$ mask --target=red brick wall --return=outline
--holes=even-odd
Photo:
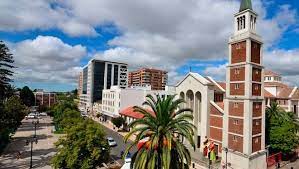
[[[260,134],[261,133],[261,129],[262,121],[261,119],[254,119],[252,122],[252,135]]]
[[[244,113],[244,103],[242,102],[229,102],[229,115],[234,116],[239,116],[243,117]],[[235,107],[235,103],[237,103],[237,107]]]
[[[220,129],[215,128],[211,127],[210,128],[210,138],[213,139],[220,141],[222,141],[222,130]]]
[[[252,152],[256,152],[260,150],[261,150],[261,136],[256,136],[258,137],[253,137],[252,140]]]
[[[257,63],[260,64],[260,55],[261,45],[253,41],[251,41],[251,62]]]
[[[221,128],[223,127],[223,121],[222,117],[212,116],[210,116],[210,125],[213,126]]]
[[[219,115],[222,116],[222,113],[211,104],[210,103],[211,110],[210,108],[210,113],[215,115]]]
[[[252,81],[261,82],[261,69],[256,68],[252,68]]]
[[[229,117],[229,124],[228,128],[229,132],[230,132],[242,135],[243,133],[243,119]]]
[[[262,102],[253,102],[253,117],[260,117],[262,113]]]
[[[229,134],[228,139],[228,145],[229,149],[231,149],[235,151],[241,152],[242,154],[243,150],[243,137],[237,136],[235,135]],[[233,140],[233,137],[235,136],[236,140]]]
[[[244,81],[245,79],[245,67],[240,67],[236,68],[231,68],[230,71],[230,80],[233,81]]]
[[[214,102],[223,102],[223,98],[224,96],[223,95],[225,94],[221,93],[214,93]]]
[[[241,42],[237,43],[231,45],[231,52],[232,52],[231,54],[232,58],[231,56],[231,61],[232,63],[236,63],[245,62],[246,60],[246,41]]]
[[[245,93],[245,87],[244,83],[231,83],[230,86],[230,95],[244,95]],[[239,89],[235,89],[235,84],[239,84]]]
[[[252,84],[252,95],[255,96],[261,96],[261,84],[253,83]]]

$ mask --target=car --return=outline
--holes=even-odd
[[[111,147],[117,146],[117,143],[115,141],[112,137],[107,137],[108,145]]]
[[[24,117],[27,119],[33,119],[37,117],[35,113],[30,113],[26,116]]]
[[[130,168],[131,162],[131,158],[126,158],[125,161],[124,165],[120,168],[123,169],[130,169],[131,167]]]
[[[43,112],[38,115],[42,116],[47,116],[47,113],[45,112]]]

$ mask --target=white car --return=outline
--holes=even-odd
[[[122,169],[130,169],[131,162],[131,158],[126,158],[125,161],[124,165],[120,168]]]
[[[47,116],[47,113],[43,112],[38,115],[42,116]]]
[[[113,138],[111,137],[107,137],[107,140],[110,147],[118,146],[117,145],[117,144]]]
[[[26,116],[24,117],[27,119],[33,119],[37,117],[35,113],[30,113]]]

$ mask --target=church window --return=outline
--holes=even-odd
[[[238,125],[239,123],[239,121],[235,119],[233,122],[234,125]]]
[[[235,74],[240,74],[240,69],[238,68],[235,69]]]
[[[239,89],[240,85],[239,87],[239,84],[235,84],[235,89]]]
[[[238,138],[237,140],[237,136],[234,135],[233,137],[233,141],[237,142]]]

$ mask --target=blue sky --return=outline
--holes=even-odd
[[[28,84],[32,89],[41,88],[51,91],[66,91],[76,88],[77,75],[81,68],[92,58],[125,62],[129,64],[131,70],[144,66],[164,69],[169,72],[169,84],[174,84],[179,80],[191,69],[205,76],[211,76],[217,80],[225,80],[225,65],[227,61],[227,41],[233,30],[233,14],[237,12],[239,7],[239,0],[192,0],[188,2],[179,0],[160,0],[142,1],[133,0],[113,2],[108,0],[96,1],[59,1],[49,0],[33,1],[29,3],[25,0],[18,0],[13,2],[9,0],[2,0],[0,4],[0,39],[6,42],[14,55],[17,66],[14,85],[21,87]],[[297,67],[299,63],[299,3],[294,0],[252,0],[254,10],[259,14],[258,31],[264,40],[264,63],[266,68],[271,69],[283,75],[285,81],[292,85],[299,85],[299,71]]]

